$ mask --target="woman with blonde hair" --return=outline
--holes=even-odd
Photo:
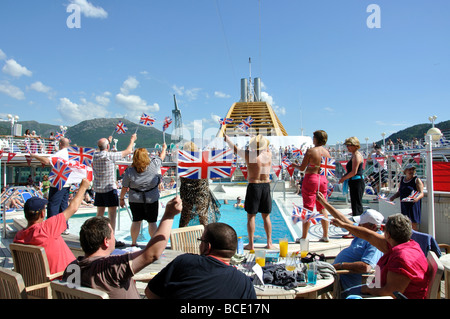
[[[364,211],[362,203],[362,198],[364,193],[365,187],[363,172],[363,157],[359,151],[360,147],[360,143],[357,137],[350,137],[345,140],[344,145],[346,145],[348,150],[352,155],[351,159],[347,162],[346,169],[347,173],[343,175],[339,182],[340,183],[348,182],[348,185],[350,196],[352,212],[352,216],[357,216],[361,215]],[[354,238],[349,234],[342,237],[346,238]]]
[[[130,167],[124,172],[122,184],[122,189],[120,195],[120,206],[125,207],[124,195],[129,191],[129,206],[132,213],[133,219],[130,232],[132,240],[131,246],[137,246],[137,240],[140,230],[142,220],[148,221],[148,231],[151,238],[157,230],[157,220],[159,208],[159,201],[160,193],[158,187],[161,181],[161,174],[160,174],[162,163],[165,157],[167,145],[164,143],[159,157],[150,158],[147,149],[143,148],[135,149],[133,157],[133,161]]]

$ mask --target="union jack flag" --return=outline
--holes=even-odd
[[[180,150],[178,152],[178,176],[193,179],[222,178],[231,177],[231,168],[233,160],[233,151],[230,149],[224,149],[222,150],[214,150],[199,152],[188,152]]]
[[[320,166],[320,170],[319,174],[328,177],[335,177],[335,168],[336,168],[335,164],[335,160],[331,158],[323,157],[322,157]]]
[[[62,159],[57,157],[53,157],[52,160],[52,169],[49,175],[49,180],[52,186],[61,190],[67,181],[72,171],[72,170],[69,166],[69,165],[66,161]]]
[[[144,113],[143,113],[140,119],[140,125],[148,126],[152,126],[154,124],[155,120],[156,119],[152,117]]]
[[[220,117],[219,122],[221,126],[232,123],[233,119],[229,118],[221,118]]]
[[[64,137],[64,134],[59,132],[56,132],[55,139],[58,140],[59,140]]]
[[[165,119],[163,125],[163,131],[165,131],[169,126],[172,122],[172,119],[169,117],[165,117]]]
[[[416,198],[419,196],[419,191],[415,191],[413,190],[409,196],[401,200],[403,202],[411,202]]]
[[[395,205],[395,203],[391,201],[389,201],[385,194],[382,194],[377,196],[378,200],[383,200],[387,203],[393,205]]]
[[[119,122],[116,127],[115,130],[118,134],[125,134],[128,129],[122,121],[119,121]]]
[[[249,116],[244,120],[243,120],[241,124],[238,125],[239,128],[245,131],[247,131],[250,127],[254,120],[253,120],[251,116]]]
[[[294,147],[292,150],[293,156],[297,158],[301,156],[303,156],[303,152],[302,149],[299,149]]]
[[[88,166],[92,166],[93,154],[95,153],[95,149],[94,148],[82,147],[81,147],[72,146],[68,147],[68,152],[69,160],[74,160],[80,162],[80,163]]]
[[[292,164],[292,162],[287,158],[289,157],[285,156],[282,158],[282,162],[281,163],[284,169],[286,169],[286,168],[291,166]]]
[[[313,212],[297,205],[293,204],[294,207],[292,215],[292,220],[294,224],[298,223],[300,221],[304,222],[302,223],[310,222],[314,225],[316,225],[320,220],[324,219],[324,215],[317,212]]]

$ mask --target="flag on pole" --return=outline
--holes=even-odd
[[[389,199],[387,198],[385,194],[382,194],[377,196],[378,200],[383,200],[387,203],[391,205],[395,205],[395,202],[389,201]]]
[[[172,122],[172,119],[169,117],[165,117],[165,119],[163,123],[163,132],[169,127]]]
[[[60,190],[63,188],[67,181],[72,171],[68,164],[64,159],[57,157],[53,157],[51,163],[52,165],[52,169],[49,175],[49,180],[52,186],[59,189]]]
[[[229,118],[220,118],[219,121],[221,128],[224,125],[232,123],[233,119]]]
[[[155,120],[155,118],[151,117],[151,116],[144,113],[143,113],[140,119],[140,120],[139,124],[145,126],[152,126],[154,124]]]
[[[122,121],[118,121],[120,122],[116,125],[115,132],[117,132],[119,134],[125,134],[128,129]]]
[[[231,177],[231,169],[233,157],[233,153],[231,149],[224,149],[222,150],[214,150],[199,152],[188,152],[180,150],[178,152],[178,176],[186,178],[195,179],[224,178]]]
[[[295,147],[292,149],[293,157],[300,158],[298,157],[303,156],[303,152],[302,149],[296,148]]]
[[[238,125],[238,128],[242,129],[243,131],[247,131],[249,129],[253,122],[254,121],[251,116],[249,116],[244,120],[243,120],[241,124]]]
[[[314,225],[316,225],[320,220],[325,219],[323,214],[321,214],[317,212],[313,212],[309,210],[299,206],[293,204],[294,208],[292,214],[292,220],[294,224],[299,223],[297,222],[302,221],[304,223],[310,222]]]
[[[69,160],[74,160],[80,162],[80,163],[88,166],[92,166],[93,154],[95,153],[95,149],[93,148],[83,147],[72,146],[68,147],[68,156]]]
[[[322,157],[321,161],[319,174],[323,176],[330,177],[335,177],[335,168],[336,168],[335,164],[335,160],[331,158],[323,157]]]

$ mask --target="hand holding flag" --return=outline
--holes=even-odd
[[[300,206],[293,204],[294,208],[292,214],[292,220],[294,224],[299,223],[297,222],[302,221],[304,223],[310,222],[315,225],[320,221],[323,219],[326,220],[329,220],[323,216],[325,215],[318,213],[320,212],[314,212]]]

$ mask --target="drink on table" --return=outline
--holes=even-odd
[[[265,265],[266,251],[264,250],[256,250],[255,253],[255,262],[261,266],[262,267],[266,266]]]
[[[309,251],[309,240],[307,239],[300,239],[300,244],[301,258],[302,258],[306,257]]]
[[[287,238],[284,238],[279,240],[280,253],[280,257],[286,257],[288,252],[288,242]]]

